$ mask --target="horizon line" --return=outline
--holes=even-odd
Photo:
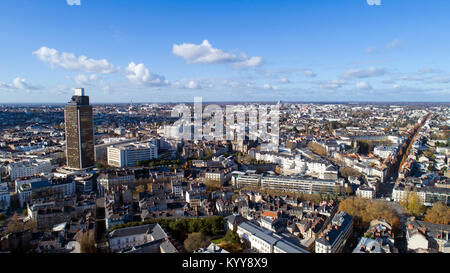
[[[398,103],[405,104],[450,104],[450,101],[307,101],[285,100],[287,101],[279,100],[268,100],[266,101],[204,101],[201,103],[208,103],[206,104],[217,103],[259,103],[296,103],[319,104],[381,104],[394,104]],[[194,102],[178,101],[180,102],[99,102],[89,104],[91,105],[97,105],[118,104],[122,105],[137,104],[181,104],[179,103],[188,104],[194,104]],[[0,105],[6,105],[10,104],[19,105],[30,105],[45,104],[50,105],[63,104],[67,104],[67,102],[0,102]]]

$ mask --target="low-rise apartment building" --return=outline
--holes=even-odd
[[[275,234],[271,231],[260,227],[252,223],[248,222],[244,222],[239,224],[237,228],[237,233],[241,239],[245,242],[250,244],[250,248],[254,251],[260,253],[309,253],[299,246],[287,240],[281,236]]]

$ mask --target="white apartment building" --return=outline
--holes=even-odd
[[[260,187],[266,189],[286,191],[296,192],[300,192],[308,194],[313,194],[317,193],[322,194],[336,194],[344,184],[344,180],[332,180],[316,179],[308,177],[292,176],[264,176],[260,174],[255,174],[239,172],[233,172],[232,183],[235,188],[250,187]]]
[[[288,191],[296,192],[300,192],[308,194],[327,194],[325,193],[334,194],[339,192],[340,186],[344,185],[342,181],[334,180],[326,180],[316,179],[301,177],[277,176],[264,176],[261,180],[261,187],[266,189]]]
[[[306,157],[301,155],[297,155],[293,156],[268,152],[269,153],[264,153],[257,152],[255,155],[255,159],[280,165],[282,170],[283,174],[290,175],[294,175],[305,174],[317,177],[324,180],[328,176],[333,176],[337,177],[338,173],[337,169],[331,164],[324,161],[318,161],[312,160]]]
[[[183,198],[184,194],[184,192],[183,187],[181,182],[176,181],[172,181],[171,183],[172,189],[172,193],[176,196]]]
[[[136,143],[132,143],[130,144],[120,145],[109,147],[107,148],[108,160],[108,165],[116,167],[133,167],[137,165],[138,161],[146,161],[158,158],[158,153],[157,146],[153,144],[149,143],[142,144]]]
[[[378,156],[383,159],[385,159],[389,157],[390,156],[394,156],[396,151],[396,149],[392,147],[391,147],[378,146],[374,148],[374,150],[373,154]]]
[[[362,173],[368,176],[375,176],[380,178],[382,182],[383,181],[384,181],[387,172],[387,168],[383,169],[385,170],[380,169],[375,166],[372,167],[370,163],[364,162],[361,162],[354,164],[352,167],[361,173]]]
[[[213,170],[205,173],[205,180],[209,181],[213,181],[218,182],[221,184],[223,184],[225,180],[225,175],[223,171],[219,170]]]
[[[275,234],[269,230],[267,230],[249,222],[244,222],[239,224],[237,228],[237,233],[241,239],[246,241],[249,243],[252,250],[259,253],[308,253],[307,251],[300,247],[286,240],[281,236]]]
[[[395,202],[401,202],[407,200],[409,196],[412,192],[416,192],[418,196],[425,206],[432,206],[436,202],[440,202],[447,205],[450,205],[450,188],[446,188],[432,187],[432,186],[416,188],[416,189],[411,188],[407,188],[399,186],[395,186],[392,192],[392,197]]]
[[[51,160],[49,159],[40,160],[36,159],[32,159],[30,160],[26,160],[18,162],[12,163],[8,166],[8,172],[12,180],[16,180],[17,178],[28,177],[43,173],[50,173],[52,170]]]
[[[374,199],[376,196],[376,191],[372,188],[366,184],[364,184],[358,188],[356,192],[356,196],[361,197],[359,198],[370,199]]]
[[[247,187],[245,186],[252,187],[260,187],[261,185],[261,181],[262,175],[258,174],[253,174],[249,172],[246,173],[238,171],[234,171],[232,174],[232,183],[233,187],[238,188]]]

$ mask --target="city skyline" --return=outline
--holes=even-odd
[[[84,87],[94,103],[134,102],[139,103],[192,102],[194,97],[201,96],[205,102],[274,101],[331,102],[450,102],[450,69],[445,61],[450,57],[446,47],[449,35],[443,35],[450,25],[446,18],[449,5],[446,1],[394,1],[384,0],[380,6],[368,4],[366,0],[342,1],[285,1],[282,5],[272,1],[258,1],[257,5],[251,1],[170,1],[128,1],[124,3],[117,1],[21,1],[2,1],[0,12],[0,32],[4,41],[0,46],[0,92],[3,96],[0,103],[65,103],[73,88]]]

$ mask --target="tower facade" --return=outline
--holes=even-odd
[[[83,87],[75,90],[75,94],[70,102],[65,107],[65,122],[66,144],[66,151],[67,167],[78,170],[92,167],[95,165],[93,119],[93,108],[89,104],[89,97],[85,95]]]

